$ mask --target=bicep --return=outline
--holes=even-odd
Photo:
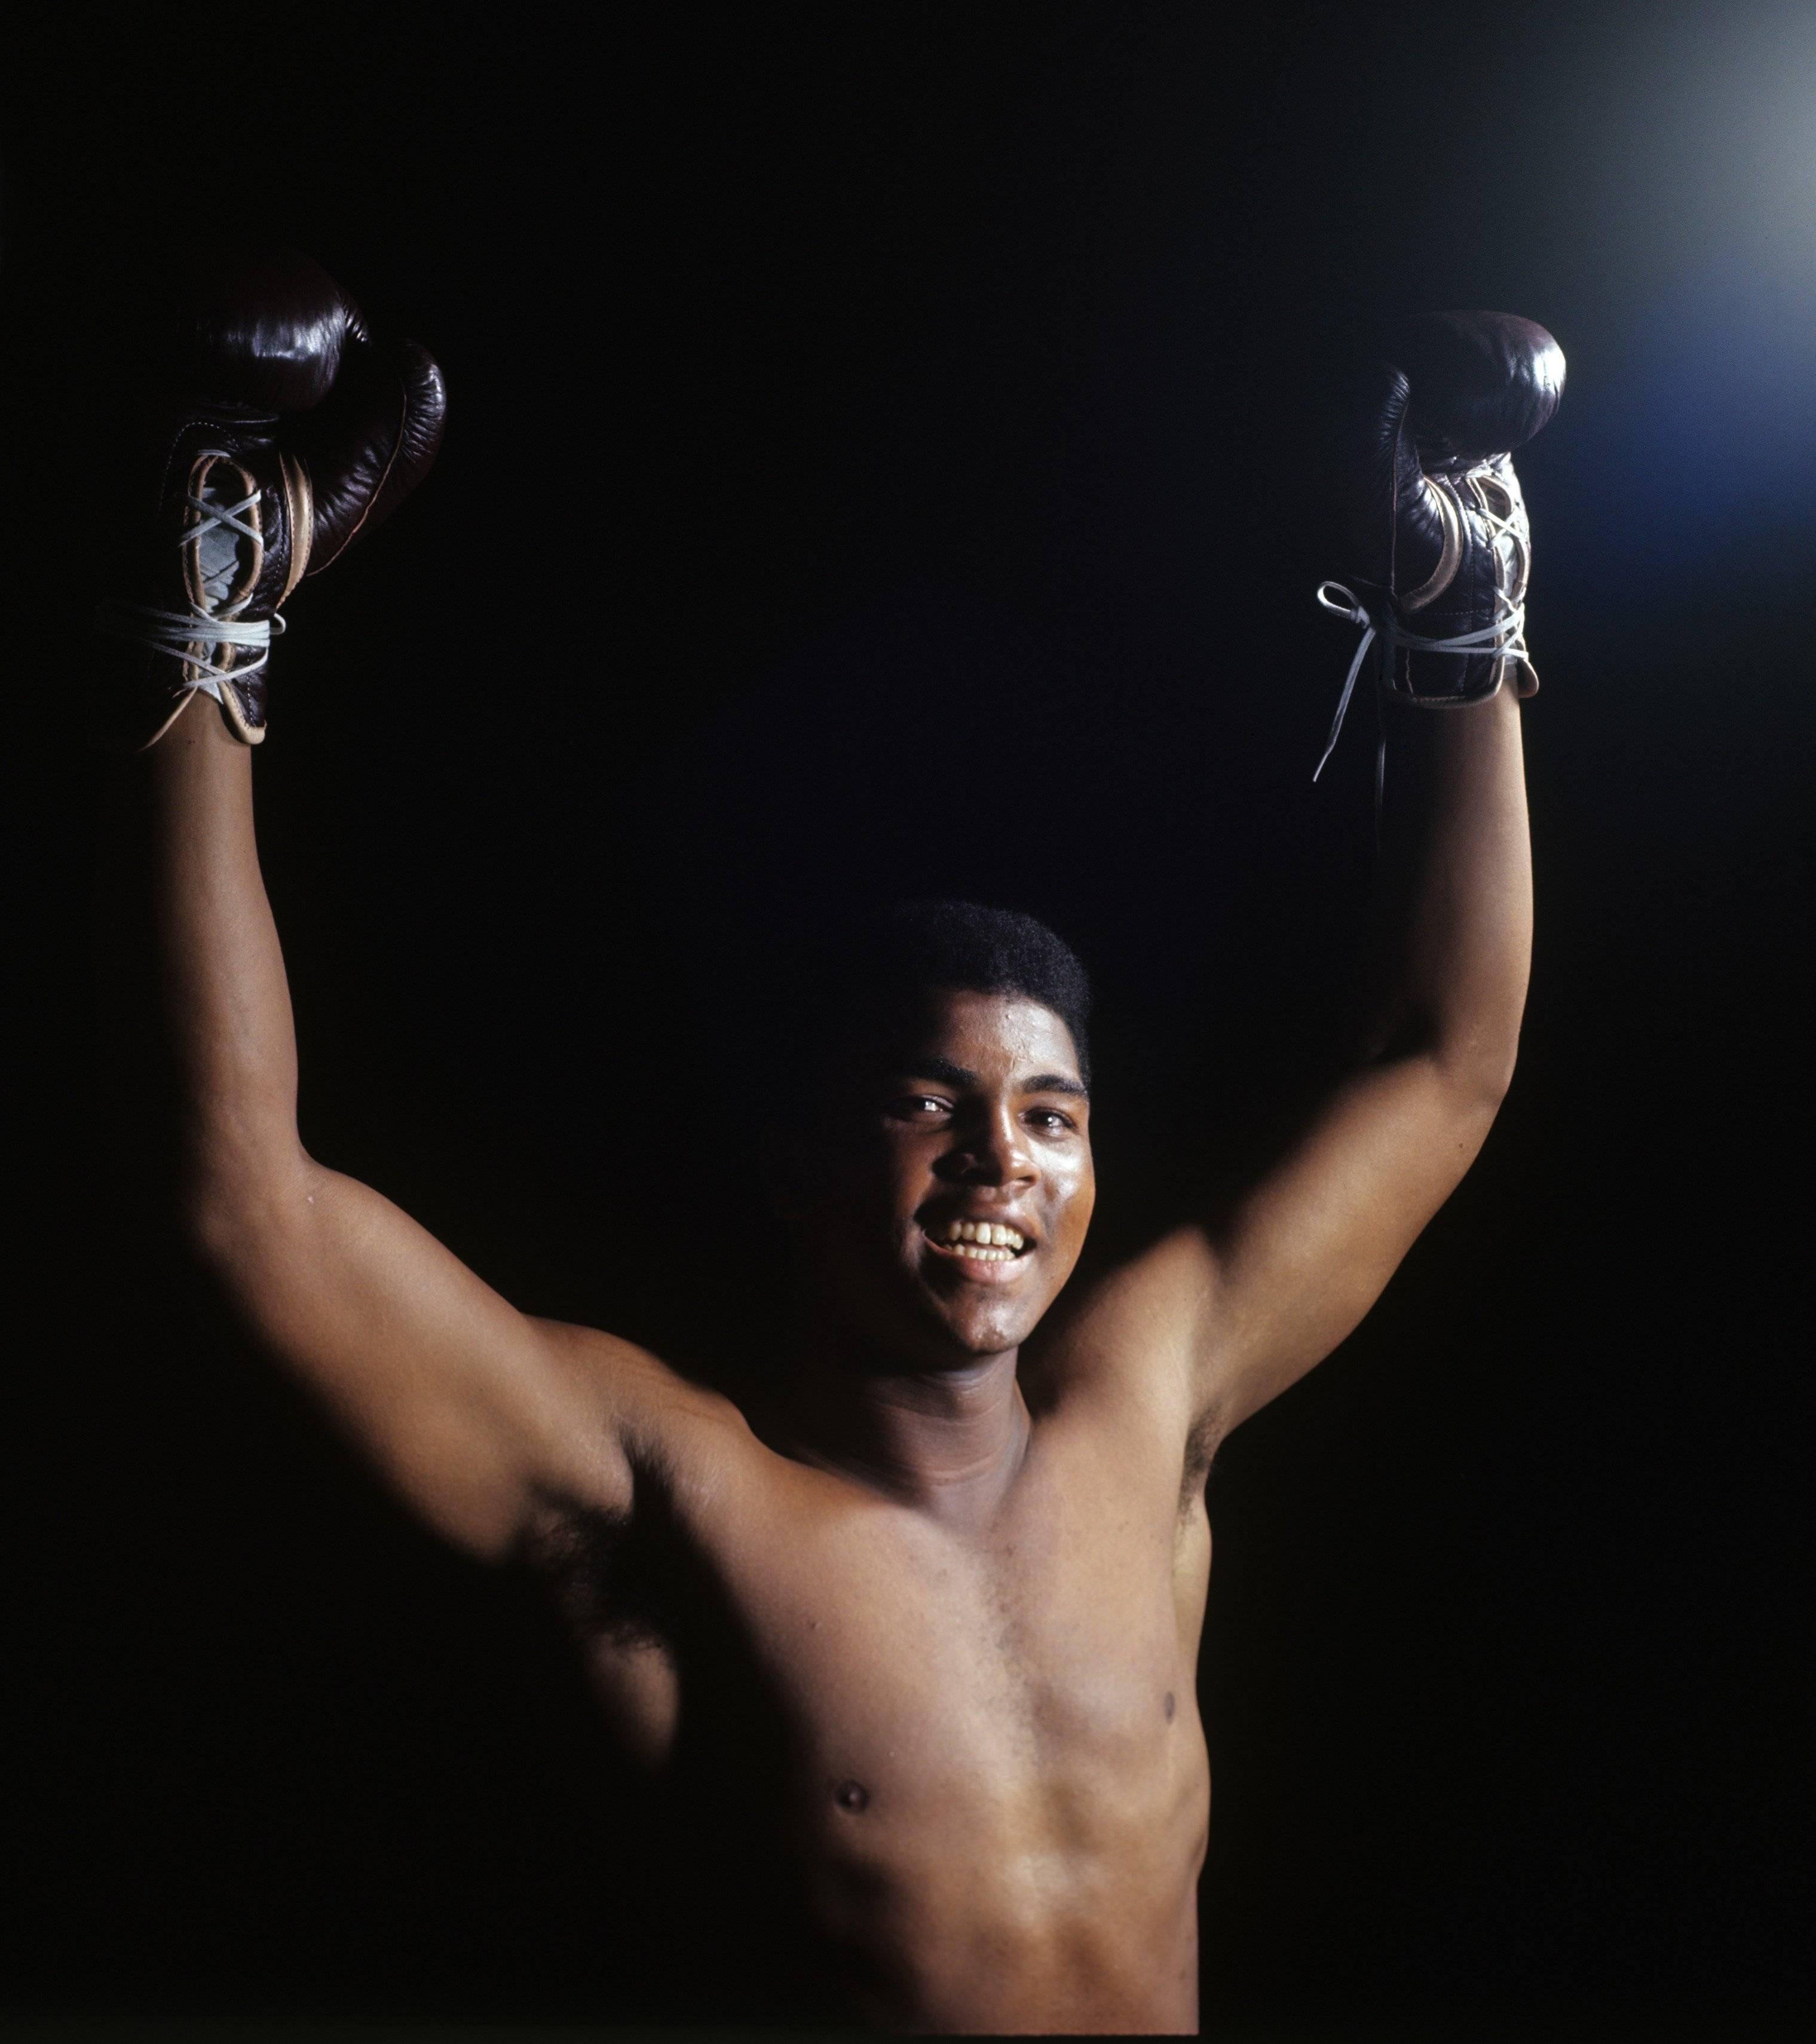
[[[1474,1161],[1494,1118],[1499,1097],[1454,1076],[1437,1057],[1415,1055],[1364,1068],[1336,1092],[1274,1166],[1204,1236],[1210,1272],[1194,1347],[1200,1401],[1226,1431],[1288,1386],[1343,1340],[1370,1309],[1414,1241]]]
[[[551,1327],[518,1312],[409,1216],[367,1185],[305,1160],[242,1200],[242,1208],[211,1231],[212,1262],[263,1344],[309,1383],[406,1501],[447,1539],[482,1555],[501,1555],[521,1531],[532,1496],[551,1489],[570,1493],[606,1511],[628,1507],[631,1483],[612,1398],[614,1351],[635,1352],[607,1337]]]

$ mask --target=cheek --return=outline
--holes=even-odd
[[[907,1216],[916,1211],[939,1181],[934,1166],[941,1150],[936,1141],[886,1135],[878,1138],[867,1156],[865,1189],[873,1204],[888,1203],[896,1213]]]
[[[1081,1240],[1094,1211],[1096,1187],[1092,1161],[1088,1155],[1062,1174],[1055,1175],[1064,1199],[1061,1230],[1063,1238],[1074,1245]]]

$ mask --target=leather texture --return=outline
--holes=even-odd
[[[1565,371],[1562,352],[1546,330],[1518,316],[1491,312],[1447,312],[1409,320],[1390,336],[1389,357],[1365,371],[1353,404],[1353,521],[1346,581],[1377,621],[1392,624],[1381,682],[1388,694],[1430,707],[1481,701],[1510,680],[1523,696],[1536,692],[1538,681],[1519,641],[1504,648],[1441,653],[1407,645],[1407,638],[1449,640],[1490,630],[1524,602],[1530,554],[1530,528],[1511,455],[1550,421],[1561,398]]]
[[[263,650],[209,637],[212,620],[253,626],[271,619],[305,574],[318,573],[393,512],[432,465],[446,422],[446,387],[435,361],[415,343],[375,344],[356,303],[312,259],[292,251],[198,251],[165,268],[165,290],[147,307],[136,351],[140,423],[129,460],[122,578],[101,620],[109,640],[96,708],[102,737],[138,750],[156,742],[209,678],[231,728],[249,744],[263,740],[267,721],[267,674]],[[161,634],[146,622],[156,613],[167,620]]]

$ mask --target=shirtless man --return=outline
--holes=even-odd
[[[251,745],[264,734],[267,619],[289,588],[387,512],[432,459],[442,418],[440,378],[420,350],[381,358],[336,286],[301,258],[277,258],[198,284],[162,372],[175,398],[144,478],[146,550],[138,586],[104,620],[121,647],[108,713],[140,749],[119,809],[182,1132],[183,1212],[198,1251],[261,1344],[313,1387],[391,1485],[449,1542],[489,1562],[528,1556],[554,1581],[589,1662],[609,1736],[672,1789],[676,1810],[728,1795],[799,1925],[829,2006],[904,2030],[1192,2031],[1197,2024],[1196,1881],[1206,1848],[1211,1787],[1194,1679],[1211,1551],[1203,1485],[1215,1444],[1344,1339],[1478,1151],[1510,1081],[1526,982],[1531,904],[1520,740],[1525,517],[1505,458],[1556,406],[1562,360],[1542,330],[1495,315],[1454,316],[1411,329],[1389,368],[1361,398],[1339,485],[1355,494],[1354,586],[1325,597],[1380,631],[1382,693],[1449,708],[1388,707],[1396,799],[1371,1030],[1353,1067],[1280,1158],[1235,1202],[1192,1217],[1052,1309],[1080,1257],[1095,1199],[1082,975],[1059,941],[1026,920],[946,906],[898,916],[843,997],[808,1012],[799,1057],[824,1079],[765,1160],[797,1233],[812,1302],[772,1411],[748,1412],[622,1339],[524,1316],[382,1196],[309,1157],[297,1135],[297,1057],[284,967],[254,847]]]

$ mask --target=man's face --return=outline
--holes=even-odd
[[[831,1124],[796,1204],[810,1271],[845,1325],[887,1362],[912,1368],[944,1368],[1017,1347],[1035,1326],[1074,1268],[1090,1219],[1095,1193],[1086,1096],[1069,1029],[1052,1010],[1024,997],[931,989],[896,1028],[877,1037],[840,1080],[830,1105]]]

